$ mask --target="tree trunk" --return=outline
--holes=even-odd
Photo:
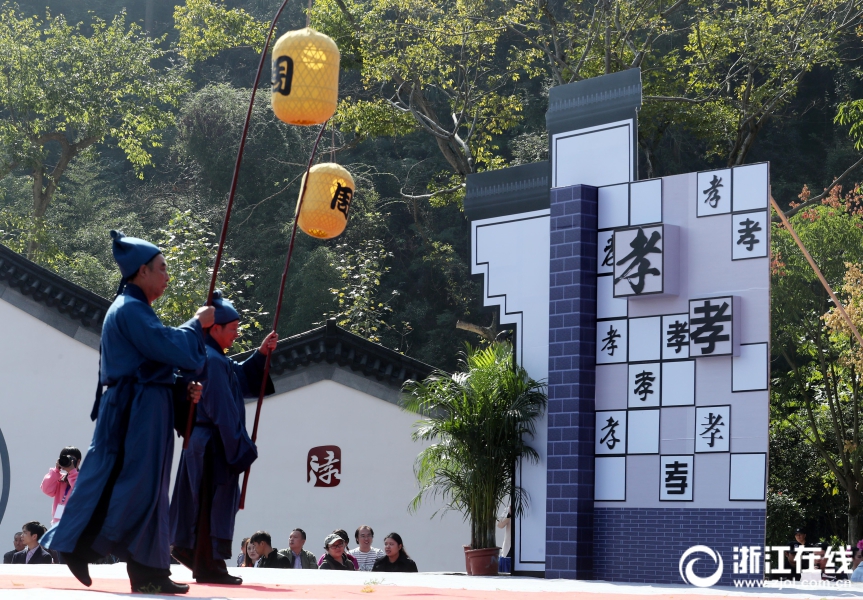
[[[44,171],[41,163],[34,168],[33,175],[33,186],[32,190],[33,202],[33,221],[27,251],[27,259],[34,260],[39,247],[39,243],[37,237],[38,232],[43,221],[50,201],[50,196],[46,195],[43,185],[44,177]]]
[[[852,547],[856,545],[859,540],[863,539],[863,510],[863,506],[861,506],[861,493],[854,489],[847,490],[848,502],[848,537],[847,541]]]

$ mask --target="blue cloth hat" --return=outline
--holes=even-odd
[[[113,241],[112,248],[113,256],[119,267],[124,280],[134,275],[142,265],[146,264],[162,251],[153,244],[142,239],[125,236],[121,231],[111,230],[110,234]]]
[[[216,290],[213,294],[212,302],[215,309],[214,324],[223,325],[240,319],[240,315],[234,307],[231,301],[223,297],[222,290]]]

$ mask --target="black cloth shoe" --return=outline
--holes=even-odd
[[[183,594],[188,593],[190,586],[185,584],[176,583],[166,577],[144,582],[132,582],[131,587],[132,593],[152,595]]]
[[[89,574],[88,562],[74,553],[67,553],[63,552],[61,555],[66,565],[78,581],[87,587],[92,586],[92,580]]]
[[[217,573],[208,573],[196,577],[196,582],[203,584],[237,585],[241,585],[243,581],[241,577],[233,576],[226,572],[224,573],[219,572]]]

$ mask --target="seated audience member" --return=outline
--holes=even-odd
[[[399,534],[394,532],[385,537],[384,548],[385,556],[376,560],[372,570],[376,572],[419,572],[416,563],[412,560],[404,549],[402,538]]]
[[[241,551],[237,557],[237,567],[242,567],[246,566],[245,564],[247,557],[246,551],[249,538],[244,538],[241,542]]]
[[[250,537],[248,545],[254,547],[256,553],[261,556],[257,565],[260,568],[290,568],[290,562],[288,558],[278,553],[278,551],[271,546],[271,538],[270,534],[264,531],[259,531]]]
[[[48,529],[39,522],[33,521],[27,523],[22,526],[22,540],[26,547],[22,550],[13,556],[12,564],[53,564],[53,559],[51,554],[38,543],[40,539]]]
[[[289,548],[280,551],[280,553],[289,559],[290,563],[289,568],[300,569],[317,569],[317,565],[313,554],[303,548],[306,541],[306,533],[301,528],[296,528],[291,533],[289,537]]]
[[[22,539],[23,532],[19,531],[14,534],[13,541],[13,550],[6,552],[4,555],[3,564],[12,564],[12,559],[14,554],[24,549],[25,545]]]
[[[323,562],[320,564],[319,569],[324,570],[339,570],[354,571],[354,565],[352,561],[346,559],[345,550],[347,545],[344,539],[336,533],[331,533],[326,538],[324,547],[326,551]]]
[[[371,546],[374,536],[373,528],[367,525],[361,525],[355,532],[355,539],[359,546],[348,553],[356,559],[359,571],[371,571],[376,560],[384,556],[383,551]]]
[[[345,551],[343,560],[352,562],[355,570],[359,570],[359,565],[357,559],[350,555],[347,551],[350,543],[347,532],[343,529],[335,530],[332,533],[340,536],[345,541]],[[317,564],[319,569],[328,553],[323,553],[318,559]]]
[[[246,567],[257,567],[260,557],[257,553],[253,545],[249,541],[246,546],[245,558],[243,566]]]
[[[70,446],[62,449],[59,458],[53,467],[48,471],[41,484],[41,489],[43,493],[53,498],[52,517],[52,525],[57,523],[61,518],[70,493],[74,487],[78,474],[78,468],[81,462],[82,455],[79,449]]]

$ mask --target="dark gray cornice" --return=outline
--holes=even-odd
[[[546,116],[546,125],[549,133],[553,134],[634,118],[642,103],[641,69],[636,68],[551,88],[549,92],[549,106]]]
[[[464,202],[465,212],[470,221],[549,208],[550,164],[545,161],[468,175]]]
[[[91,292],[36,264],[6,247],[0,244],[0,297],[58,330],[89,345],[98,347],[98,339],[105,314],[112,302]]]

